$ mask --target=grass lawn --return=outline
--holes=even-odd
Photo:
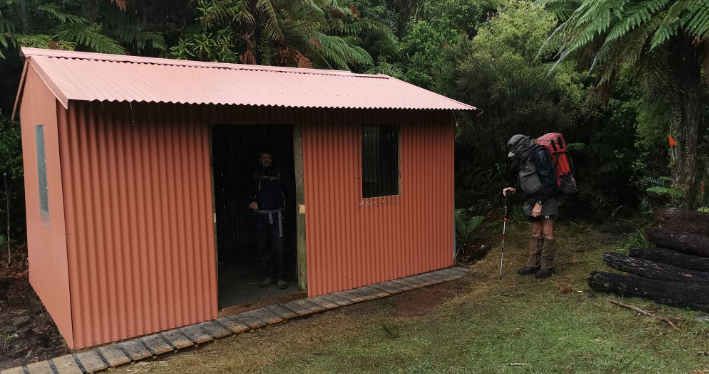
[[[560,246],[557,262],[559,274],[546,280],[517,276],[516,271],[525,261],[529,235],[525,225],[519,224],[508,229],[504,278],[499,280],[499,242],[489,256],[471,267],[471,273],[461,280],[384,299],[351,306],[222,340],[198,349],[119,369],[115,373],[402,373],[709,373],[709,339],[709,324],[697,321],[704,313],[662,306],[639,299],[621,300],[666,317],[684,317],[676,331],[665,322],[611,304],[608,299],[622,299],[617,296],[597,293],[589,289],[586,279],[592,270],[608,270],[601,258],[604,252],[627,247],[613,237],[603,235],[596,230],[572,224],[561,225],[556,233]]]

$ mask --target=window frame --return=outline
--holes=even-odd
[[[44,129],[44,125],[35,125],[35,139],[36,157],[38,177],[38,189],[40,220],[48,226],[50,223],[50,213],[47,170],[46,147],[46,138]]]
[[[401,125],[388,123],[386,124],[364,124],[360,125],[360,155],[359,159],[360,165],[360,182],[361,199],[376,199],[390,197],[396,197],[400,196],[402,187],[401,178],[402,153],[401,144]],[[367,164],[365,160],[366,155],[365,154],[366,150],[364,136],[365,138],[365,128],[372,127],[382,128],[382,127],[395,129],[396,142],[393,143],[396,145],[396,151],[391,153],[395,154],[396,160],[392,163],[396,169],[391,171],[392,182],[393,182],[392,190],[384,193],[367,196],[365,187],[366,177],[365,168]]]

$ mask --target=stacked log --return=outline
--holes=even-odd
[[[646,238],[660,247],[703,257],[709,257],[709,237],[703,235],[682,233],[678,233],[662,228],[650,228],[646,230]]]
[[[646,238],[659,248],[631,248],[628,256],[612,252],[604,254],[604,262],[610,267],[635,276],[598,272],[594,272],[589,280],[589,285],[595,290],[614,293],[631,297],[643,297],[656,302],[673,306],[688,307],[709,312],[709,213],[669,209],[655,211],[654,219],[662,226],[655,228],[651,228],[646,231]]]
[[[687,269],[705,272],[709,272],[709,258],[687,255],[659,248],[649,249],[635,248],[631,248],[629,255],[631,257],[645,259],[660,263],[667,264]]]
[[[709,236],[709,214],[704,212],[681,210],[674,208],[659,208],[654,213],[654,219],[657,223],[661,224],[664,229],[672,232],[702,235]]]
[[[610,273],[598,272],[593,272],[589,280],[589,284],[594,290],[616,293],[626,297],[643,297],[658,303],[680,307],[686,307],[709,312],[709,293],[706,289],[706,286],[692,285],[674,282],[668,282],[638,277],[634,277]]]
[[[681,268],[666,264],[654,262],[650,260],[635,258],[626,256],[612,252],[604,254],[604,262],[612,268],[647,278],[673,282],[698,284],[709,286],[709,273],[707,273]]]

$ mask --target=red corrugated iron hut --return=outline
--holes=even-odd
[[[71,348],[78,349],[214,319],[221,308],[221,290],[239,282],[242,267],[257,266],[248,256],[253,240],[248,209],[238,198],[240,186],[252,176],[258,150],[268,147],[296,180],[296,197],[288,224],[290,272],[295,285],[313,297],[452,266],[454,259],[454,111],[476,109],[385,75],[361,75],[348,72],[200,62],[22,48],[26,61],[16,105],[21,121],[25,176],[30,281]],[[247,296],[258,288],[247,282],[240,292]],[[239,265],[224,269],[221,264],[232,261]]]

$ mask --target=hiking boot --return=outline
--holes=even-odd
[[[524,267],[518,270],[518,274],[521,275],[532,275],[537,273],[542,268],[539,266],[535,267]]]
[[[547,269],[542,269],[538,271],[535,275],[535,276],[537,279],[541,279],[550,277],[557,272],[555,270],[554,268],[545,268]]]
[[[278,279],[276,282],[278,290],[279,289],[285,289],[289,286],[288,285],[286,281],[282,279]]]
[[[266,288],[268,287],[275,282],[274,278],[270,277],[268,277],[259,283],[259,287],[262,288]]]

